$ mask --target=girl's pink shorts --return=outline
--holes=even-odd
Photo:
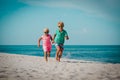
[[[44,52],[48,52],[51,51],[51,46],[43,46],[43,48]]]

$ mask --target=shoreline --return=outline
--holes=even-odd
[[[105,63],[107,62],[101,62],[97,61],[99,62],[95,61],[91,61],[85,60],[73,59],[61,58],[61,61],[60,62],[56,61],[56,59],[57,58],[53,57],[48,58],[54,62],[59,62],[57,63],[64,62],[71,62],[82,63],[86,62],[84,63],[96,63],[107,64]],[[0,52],[0,55],[13,56],[17,56],[21,57],[19,56],[24,57],[31,57],[38,58],[42,59],[42,61],[46,62],[44,58],[44,56],[40,56],[32,55],[21,54],[9,53]],[[108,64],[115,64],[113,63],[107,63]],[[49,59],[48,62],[50,62]],[[120,63],[116,63],[119,64],[120,64]]]
[[[109,63],[105,63],[89,61],[77,60],[71,59],[67,59],[61,58],[61,62],[58,62],[54,59],[56,58],[50,58],[48,62],[45,61],[43,57],[35,56],[21,55],[17,54],[1,53],[0,54],[0,80],[119,80],[120,78],[120,65],[119,63],[115,64]]]
[[[74,59],[70,58],[72,59],[63,57],[61,58],[64,62],[64,60],[74,61],[87,62],[91,62],[92,64],[92,62],[96,63],[109,64],[120,64],[120,62],[107,61],[103,61],[95,60],[86,60],[78,59]],[[0,54],[8,54],[9,56],[9,54],[13,55],[17,55],[28,56],[38,57],[43,58],[44,56],[31,55],[23,54],[14,53],[10,53],[0,52]],[[50,57],[51,59],[55,59],[56,58],[54,57]],[[55,60],[55,61],[56,61],[57,60]]]

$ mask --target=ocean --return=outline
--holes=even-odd
[[[64,51],[62,57],[62,58],[73,59],[80,60],[93,61],[107,63],[120,63],[120,45],[65,45],[64,47]],[[42,47],[41,45],[39,49],[37,46],[38,45],[0,45],[0,52],[2,52],[12,54],[30,55],[31,56],[42,56],[40,57],[44,56]],[[52,47],[51,55],[49,56],[54,57],[55,57],[56,49],[54,45]]]

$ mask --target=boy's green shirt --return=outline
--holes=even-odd
[[[55,43],[60,44],[64,44],[65,36],[68,36],[67,32],[64,30],[61,32],[58,30],[56,30],[56,32]]]

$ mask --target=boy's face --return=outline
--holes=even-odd
[[[59,30],[62,31],[63,29],[63,27],[61,26],[59,26]]]
[[[58,23],[58,27],[62,26],[60,25],[62,24]]]
[[[58,23],[59,30],[62,31],[63,29],[63,25],[60,23]]]

